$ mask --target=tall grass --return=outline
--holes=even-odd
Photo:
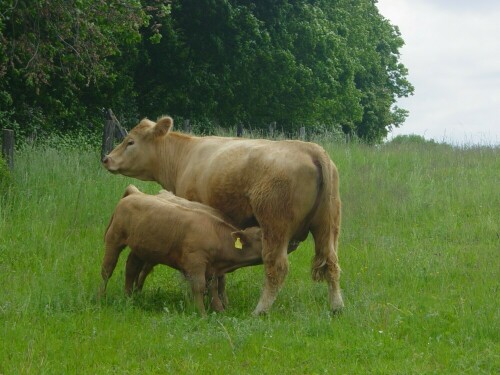
[[[74,147],[57,148],[51,146],[27,148],[17,153],[13,186],[0,205],[0,374],[29,373],[157,373],[260,374],[264,373],[317,374],[321,373],[438,374],[491,374],[500,372],[499,318],[500,240],[499,148],[455,148],[433,144],[388,145],[376,148],[362,145],[325,144],[340,171],[343,215],[340,255],[346,309],[341,316],[331,316],[327,310],[326,285],[311,282],[310,265],[313,253],[312,241],[307,240],[289,257],[290,269],[285,285],[269,315],[257,318],[249,316],[260,295],[263,279],[262,265],[239,270],[227,277],[230,306],[226,312],[200,319],[192,305],[187,286],[176,271],[158,266],[146,283],[144,292],[129,300],[123,294],[124,262],[122,258],[109,284],[107,299],[96,301],[103,250],[103,235],[111,214],[125,187],[132,182],[145,192],[156,193],[160,186],[109,174],[100,167],[98,152]]]

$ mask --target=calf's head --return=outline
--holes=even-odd
[[[157,151],[157,143],[168,134],[172,127],[174,121],[169,117],[162,117],[156,123],[147,119],[143,119],[138,125],[134,127],[121,143],[112,150],[111,153],[105,156],[102,161],[103,166],[110,172],[115,174],[119,174],[143,180],[154,180],[154,175],[158,168]]]
[[[259,257],[262,255],[262,233],[260,227],[251,227],[243,230],[237,231],[231,233],[235,241],[235,246],[235,247],[241,245],[242,250],[249,254],[253,254]],[[240,245],[236,245],[237,243]]]

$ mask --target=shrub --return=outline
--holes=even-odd
[[[433,140],[426,140],[423,136],[412,134],[408,135],[399,135],[394,138],[389,142],[387,143],[395,145],[408,144],[435,144],[437,143]]]

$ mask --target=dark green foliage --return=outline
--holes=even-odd
[[[102,121],[100,110],[103,106],[111,106],[121,111],[127,107],[123,102],[133,86],[128,72],[136,43],[140,40],[139,28],[145,20],[139,1],[101,0],[43,0],[23,1],[7,0],[0,2],[0,95],[7,93],[7,99],[0,99],[0,126],[4,127],[6,122],[13,121],[19,125],[18,137],[51,132],[56,129],[63,131],[80,129]],[[120,61],[119,56],[130,53],[126,61]]]
[[[9,125],[25,136],[59,130],[64,132],[98,126],[103,123],[101,109],[110,107],[127,126],[146,116],[153,118],[165,114],[215,126],[232,127],[240,123],[252,129],[265,128],[272,121],[286,133],[296,132],[299,127],[306,126],[311,130],[324,129],[354,135],[369,142],[379,142],[391,128],[402,124],[408,112],[394,106],[397,98],[410,95],[414,89],[407,80],[407,70],[399,61],[399,50],[404,43],[398,29],[381,16],[372,0],[305,1],[163,0],[104,1],[74,0],[37,0],[30,2],[6,0],[0,4],[0,126]]]

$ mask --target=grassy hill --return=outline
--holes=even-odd
[[[328,313],[326,285],[311,282],[310,265],[313,254],[311,239],[289,257],[290,269],[285,285],[269,315],[256,318],[250,315],[258,300],[263,282],[263,266],[245,268],[227,276],[230,306],[224,314],[211,314],[205,320],[196,314],[186,284],[175,270],[159,266],[146,282],[144,293],[131,299],[123,296],[125,253],[109,283],[106,301],[96,301],[103,250],[103,236],[112,211],[129,182],[147,192],[156,193],[160,186],[109,174],[100,166],[98,152],[88,148],[62,147],[28,147],[17,153],[12,189],[1,193],[0,206],[0,374],[29,373],[129,374],[140,373],[226,374],[311,374],[332,373],[355,374],[491,374],[500,372],[500,148],[457,148],[431,143],[393,144],[377,147],[329,144],[324,145],[340,170],[343,205],[343,222],[340,246],[341,283],[347,308],[340,317]]]

